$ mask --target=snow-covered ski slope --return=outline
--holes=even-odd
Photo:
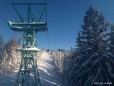
[[[41,86],[67,86],[64,84],[64,80],[58,75],[57,76],[56,68],[55,68],[52,56],[48,53],[47,52],[43,52],[42,56],[41,57],[38,62],[39,71],[40,75],[41,79],[40,77],[41,82]]]
[[[58,75],[57,76],[56,68],[55,68],[52,56],[47,52],[44,51],[41,55],[40,59],[38,60],[39,74],[40,74],[41,86],[68,86],[64,84],[64,80]],[[0,86],[15,86],[15,81],[17,72],[13,73],[11,73],[7,75],[0,75]]]

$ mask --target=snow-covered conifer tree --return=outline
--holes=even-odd
[[[107,46],[109,53],[114,55],[114,25],[111,25],[111,29],[109,33],[108,34],[109,36]]]
[[[4,37],[0,36],[0,59],[2,59],[3,49],[4,51],[4,44],[5,46],[4,42],[3,38]]]
[[[76,60],[73,60],[76,62],[72,62],[73,64],[68,73],[69,81],[71,86],[92,86],[96,83],[112,83],[113,85],[114,79],[114,70],[113,72],[114,66],[113,68],[114,62],[114,58],[111,57],[110,54],[106,53],[108,52],[107,49],[107,31],[109,24],[106,23],[103,15],[94,8],[91,6],[90,6],[86,14],[86,16],[84,16],[84,24],[82,26],[82,30],[81,30],[77,39],[77,50],[79,50],[77,55],[75,56],[76,58],[78,54],[79,56],[80,57]],[[101,84],[97,84],[97,86],[101,86]]]
[[[18,60],[20,56],[21,55],[17,52],[16,51],[17,48],[21,46],[17,43],[16,38],[15,40],[14,38],[10,40],[6,43],[3,54],[3,65],[4,63],[3,68],[6,68],[6,70],[3,70],[7,72],[9,71],[12,71],[19,65]]]

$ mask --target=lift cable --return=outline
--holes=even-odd
[[[41,19],[45,10],[46,10],[46,4],[45,5],[40,15],[40,17],[39,16],[38,23]],[[46,2],[45,2],[46,3]]]
[[[31,16],[32,22],[36,21],[35,20],[34,15],[32,10],[32,6],[30,6]]]
[[[47,0],[45,0],[45,4],[46,14],[46,24],[47,22],[47,7],[46,3],[47,5]],[[49,49],[49,33],[47,28],[47,33],[48,45],[48,51]]]
[[[1,16],[0,17],[3,21],[7,22],[7,19]]]
[[[15,6],[17,4],[12,3],[12,5],[18,16],[23,23],[24,21],[24,20],[18,11]]]

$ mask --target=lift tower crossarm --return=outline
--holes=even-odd
[[[38,69],[37,60],[37,52],[40,52],[40,49],[36,48],[36,36],[37,32],[40,32],[47,31],[48,27],[47,26],[47,17],[46,0],[45,1],[45,3],[12,3],[12,5],[18,16],[21,21],[22,22],[10,22],[9,20],[8,24],[12,30],[20,32],[24,32],[23,35],[23,41],[22,48],[16,50],[19,51],[21,54],[21,61],[19,69],[16,80],[15,86],[41,86],[39,73]],[[39,6],[43,9],[38,10],[38,11],[42,10],[41,11],[37,20],[34,20],[34,16],[32,10],[32,6],[35,5],[41,5]],[[27,11],[27,15],[26,19],[22,18],[24,17],[20,15],[20,12],[23,12],[23,9],[21,9],[21,11],[17,11],[20,10],[15,7],[17,6],[18,7],[22,6],[23,4],[24,6],[24,7],[28,6]],[[46,12],[46,16],[44,15]],[[34,12],[37,13],[37,11]],[[44,19],[41,18],[44,17]]]

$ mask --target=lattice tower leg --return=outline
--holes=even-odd
[[[22,56],[21,61],[20,67],[19,70],[17,77],[15,86],[41,86],[40,82],[38,69],[37,64],[37,60],[36,55],[37,51],[33,51],[32,49],[31,50],[27,50],[21,51]],[[29,31],[24,33],[24,37],[23,48],[30,48],[34,48],[36,45],[36,35],[35,31]]]

